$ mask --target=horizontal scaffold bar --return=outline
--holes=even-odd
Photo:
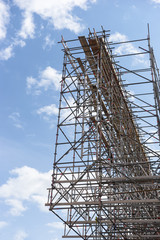
[[[129,239],[133,240],[142,239],[148,240],[146,239],[160,239],[160,235],[151,235],[147,234],[149,235],[136,235],[126,236],[128,237],[125,239],[131,240]],[[69,236],[62,236],[62,238],[81,238],[86,239],[84,238],[87,236],[83,235],[81,237],[79,236],[75,236],[71,235]],[[95,235],[89,235],[89,239],[95,239],[95,236]],[[96,238],[97,236],[98,238],[102,237],[102,235],[98,235],[98,237],[96,234]],[[103,234],[104,237],[108,237],[108,235]]]
[[[98,204],[104,205],[108,205],[125,204],[147,204],[145,203],[149,204],[160,205],[160,200],[158,199],[144,199],[140,200],[113,200],[107,201],[109,200],[105,201],[104,200],[98,201],[86,201],[80,202],[82,201],[76,202],[60,202],[56,204],[55,202],[56,207],[57,206],[78,205],[100,205]],[[54,203],[52,204],[48,203],[48,204],[45,205],[47,206],[54,205]]]
[[[101,182],[102,184],[113,183],[130,183],[134,182],[134,183],[138,182],[146,183],[150,182],[152,184],[154,182],[160,182],[160,176],[138,176],[136,177],[115,177],[109,178],[103,177],[103,179],[101,179],[97,177],[90,179],[91,178],[85,179],[81,178],[78,180],[79,179],[71,180],[55,180],[54,183],[73,183],[77,182],[77,184],[83,182],[94,182],[98,183]]]
[[[101,223],[104,223],[112,225],[114,221],[115,224],[129,223],[127,224],[160,224],[160,219],[121,219],[123,220],[117,219],[115,223],[113,218],[111,222],[111,220],[101,220]],[[83,220],[85,221],[77,221],[75,222],[77,223],[68,221],[66,222],[68,225],[77,224],[97,224],[97,223],[96,219],[94,222],[94,220],[92,221],[87,221]]]

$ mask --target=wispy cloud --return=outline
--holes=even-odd
[[[22,47],[25,46],[24,40],[33,39],[36,35],[36,24],[34,20],[34,14],[38,15],[42,20],[47,22],[55,28],[53,29],[68,29],[73,32],[78,33],[84,29],[85,27],[80,18],[73,14],[74,9],[77,7],[81,8],[83,10],[87,10],[90,5],[96,2],[96,0],[64,0],[56,1],[58,0],[48,0],[44,1],[30,0],[13,0],[14,4],[19,8],[22,14],[21,25],[20,29],[15,29],[15,36],[12,36],[11,43],[7,46],[0,50],[0,60],[5,61],[9,59],[14,56],[15,48],[18,46]],[[6,38],[7,28],[10,18],[10,9],[8,5],[4,1],[0,0],[0,40]],[[49,49],[53,46],[54,42],[48,34],[45,39],[45,43],[42,48],[48,47]]]
[[[58,109],[56,105],[54,104],[50,104],[52,105],[45,106],[37,110],[37,113],[40,114],[46,114],[48,116],[57,115],[58,113]]]
[[[115,48],[114,53],[114,54],[119,55],[127,54],[140,53],[140,52],[139,48],[138,48],[131,43],[124,43],[126,44],[121,44],[117,47]],[[145,58],[144,55],[136,55],[132,57],[132,64],[133,66],[138,65],[140,64],[144,66],[148,66],[149,62],[148,59]],[[129,40],[129,38],[125,35],[118,32],[115,33],[110,35],[112,36],[109,37],[109,41],[118,42],[124,42]]]
[[[50,67],[48,67],[40,73],[41,82],[40,80],[39,85],[39,87],[43,87],[45,90],[49,90],[47,89],[52,85],[54,86],[56,90],[59,90],[61,77],[61,72],[60,72],[53,68],[49,66]]]
[[[13,124],[16,128],[23,129],[23,124],[21,120],[21,117],[19,112],[13,112],[13,113],[9,115],[9,119],[11,119]]]
[[[128,53],[133,53],[137,50],[133,45],[132,43],[126,43],[128,44],[123,44],[116,48],[115,49],[115,54],[120,54],[118,55]],[[116,34],[112,34],[109,38],[109,41],[120,42],[128,41],[128,37],[125,35],[118,32],[114,33]]]
[[[1,229],[7,226],[8,224],[8,223],[4,221],[0,221],[0,229]]]
[[[64,28],[68,29],[77,33],[84,29],[84,25],[81,23],[81,19],[76,16],[72,13],[75,7],[78,7],[84,10],[87,10],[88,6],[96,2],[96,0],[78,0],[80,1],[75,0],[69,1],[71,0],[58,0],[60,1],[54,0],[39,1],[35,0],[14,0],[14,3],[23,11],[28,14],[30,14],[30,20],[34,13],[40,16],[43,20],[47,20],[48,21],[53,25],[55,29],[64,29]],[[22,27],[25,23],[26,22],[22,22]],[[34,24],[32,20],[32,27],[33,25]]]
[[[38,84],[38,83],[37,79],[36,79],[31,76],[29,78],[28,76],[26,80],[27,88],[27,92],[30,93],[30,92],[34,87],[37,88]]]
[[[55,90],[59,90],[60,87],[61,73],[55,69],[49,66],[44,69],[44,70],[39,73],[38,80],[37,79],[32,77],[33,76],[27,77],[26,81],[27,87],[27,93],[32,93],[36,95],[38,95],[40,94],[42,89],[44,89],[46,91],[50,88]]]
[[[34,19],[33,21],[33,16],[30,12],[26,11],[25,10],[23,18],[22,25],[21,29],[18,34],[22,39],[33,38],[34,38],[35,28]]]
[[[36,203],[41,211],[48,211],[48,210],[44,205],[47,199],[46,192],[47,187],[50,185],[50,179],[52,172],[52,171],[42,173],[35,169],[27,166],[23,166],[23,167],[14,169],[10,172],[11,176],[7,181],[6,183],[0,186],[0,198],[5,200],[5,204],[9,205],[10,206],[9,213],[12,215],[16,216],[20,215],[25,211],[27,210],[27,207],[24,205],[28,202]]]
[[[58,107],[54,104],[50,104],[52,105],[48,105],[40,108],[36,111],[38,115],[42,116],[43,119],[48,123],[49,123],[51,129],[52,128],[55,126],[55,117],[53,117],[58,115]]]
[[[55,42],[51,37],[51,35],[47,35],[44,40],[43,50],[44,49],[51,49],[52,47],[55,43]]]
[[[22,201],[21,201],[17,199],[7,199],[5,202],[5,204],[11,207],[9,211],[9,213],[13,216],[18,216],[22,215],[23,212],[27,210],[27,208],[23,206]]]
[[[9,22],[10,18],[10,11],[9,7],[4,1],[0,0],[0,40],[4,39],[6,36],[7,30],[7,26]]]
[[[52,105],[47,105],[40,108],[35,112],[40,115],[43,119],[49,123],[51,128],[55,126],[55,120],[57,120],[58,110],[59,112],[58,106],[54,105],[56,104],[50,104]],[[70,107],[68,106],[75,106],[76,103],[72,97],[65,98],[67,99],[65,100],[68,102],[62,101],[62,105],[63,109],[61,109],[61,115],[60,119],[61,121],[65,120],[65,122],[70,122],[74,121],[74,115],[69,116],[72,113]],[[55,117],[56,115],[56,119]]]
[[[9,46],[5,48],[0,51],[0,60],[7,60],[13,56],[14,55],[13,50],[13,45],[12,44],[10,45]]]
[[[15,240],[23,240],[27,238],[28,236],[28,235],[25,231],[21,230],[20,230],[15,234],[14,239]]]
[[[153,3],[160,4],[160,0],[151,0]]]
[[[9,23],[10,19],[10,8],[8,4],[1,0],[0,1],[0,40],[4,40],[6,38],[7,32],[7,27]],[[15,36],[14,38],[13,36],[11,43],[7,46],[1,49],[0,52],[0,59],[1,61],[5,61],[9,59],[14,56],[14,50],[16,46],[24,47],[25,46],[25,42],[20,39],[19,37]]]
[[[12,43],[8,46],[5,48],[0,50],[0,60],[6,61],[7,60],[14,56],[14,50],[16,46],[24,47],[25,46],[25,42],[22,40],[17,38],[13,38],[15,39],[12,39]]]
[[[47,225],[47,226],[52,228],[53,229],[64,229],[64,225],[63,222],[52,222],[50,223],[45,224]]]
[[[54,221],[56,222],[51,222],[46,224],[46,226],[50,227],[49,228],[49,232],[53,234],[57,233],[59,230],[59,232],[63,230],[64,228],[64,223],[62,222],[58,222]],[[59,240],[57,238],[53,240]]]

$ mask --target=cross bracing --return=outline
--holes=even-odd
[[[62,76],[55,150],[51,188],[49,190],[47,206],[64,224],[64,233],[63,238],[83,239],[87,240],[116,239],[160,239],[160,163],[159,140],[160,135],[159,124],[160,103],[159,98],[159,73],[150,41],[149,30],[147,38],[122,42],[110,42],[109,31],[102,30],[101,32],[89,32],[88,37],[82,36],[70,41],[66,41],[62,38],[64,57]],[[136,63],[137,69],[128,66],[131,61]]]

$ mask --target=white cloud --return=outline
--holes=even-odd
[[[11,119],[14,126],[17,128],[23,129],[23,125],[21,119],[20,120],[21,117],[19,112],[13,112],[10,116],[9,114],[9,119]]]
[[[53,68],[49,66],[39,73],[39,75],[38,80],[32,77],[33,76],[27,77],[26,81],[27,85],[27,92],[30,93],[32,89],[34,93],[35,94],[37,95],[41,93],[41,89],[44,89],[46,91],[50,88],[52,89],[59,90],[60,86],[60,82],[62,74],[60,72]]]
[[[1,50],[0,51],[0,60],[6,61],[7,60],[14,56],[14,48],[17,46],[23,47],[25,46],[25,42],[23,40],[15,38],[15,39],[12,40],[12,44],[11,44],[7,47]]]
[[[25,208],[20,200],[14,199],[8,199],[5,201],[6,205],[12,206],[11,207],[11,208],[9,212],[10,214],[14,216],[18,216],[22,215],[22,212],[26,211],[27,208]]]
[[[160,4],[160,0],[150,0],[154,3]]]
[[[55,69],[49,66],[45,69],[45,70],[41,72],[40,76],[41,80],[39,83],[39,87],[44,87],[45,90],[49,90],[48,89],[51,85],[55,85],[53,86],[57,89],[55,90],[58,90],[60,86],[61,74],[60,72],[59,72]]]
[[[117,47],[115,47],[114,54],[118,55],[140,53],[141,51],[131,43],[123,43],[125,44],[121,44]],[[132,65],[135,66],[140,64],[144,66],[148,66],[149,64],[148,58],[147,60],[144,55],[134,55],[132,59]],[[114,33],[116,34],[111,34],[109,38],[109,42],[124,42],[129,40],[127,36],[118,32]]]
[[[35,31],[35,27],[33,19],[33,15],[29,12],[28,13],[27,11],[23,13],[24,17],[22,22],[22,26],[20,32],[18,34],[22,39],[33,38],[34,36]]]
[[[37,113],[37,114],[41,115],[44,120],[48,123],[49,123],[51,129],[52,128],[55,126],[55,118],[53,118],[53,116],[57,116],[58,114],[58,109],[56,105],[54,104],[50,104],[52,105],[48,105],[40,108],[36,111]]]
[[[25,45],[24,40],[31,38],[30,39],[35,37],[35,28],[34,16],[35,14],[41,17],[41,19],[46,21],[53,25],[55,29],[63,29],[65,28],[76,33],[78,33],[84,29],[84,26],[81,21],[78,17],[73,15],[74,8],[78,7],[84,10],[87,10],[90,4],[96,3],[96,0],[58,0],[60,1],[54,0],[13,0],[14,4],[21,10],[23,18],[21,24],[21,29],[17,31],[15,37],[11,38],[12,43],[11,43],[5,48],[0,50],[0,60],[5,61],[9,59],[14,56],[14,51],[16,46],[24,47]],[[6,38],[7,26],[9,22],[10,15],[9,10],[9,6],[0,0],[0,39]],[[45,43],[43,46],[43,48],[49,47],[50,49],[54,43],[49,34],[45,39]],[[39,94],[39,91],[36,92]]]
[[[115,50],[115,54],[119,54],[119,55],[127,53],[133,53],[138,50],[133,46],[133,44],[131,43],[125,43],[127,44],[123,44],[116,48]],[[128,41],[128,37],[125,35],[118,32],[114,33],[116,34],[112,34],[109,38],[109,41],[120,42]]]
[[[16,46],[24,47],[26,44],[24,41],[24,40],[18,38],[14,38],[16,39],[13,39],[13,44],[14,48]]]
[[[0,1],[0,40],[4,39],[6,36],[7,30],[7,26],[9,22],[10,15],[9,10],[9,6],[1,0]]]
[[[37,114],[41,115],[44,120],[49,123],[51,128],[53,128],[55,125],[55,117],[53,116],[57,116],[59,111],[58,106],[54,105],[56,104],[50,104],[52,105],[47,105],[38,109],[36,112]],[[70,110],[69,106],[73,106],[72,107],[76,105],[75,100],[71,97],[69,97],[65,100],[67,100],[67,104],[65,101],[62,101],[62,107],[65,108],[61,110],[61,116],[60,120],[63,121],[65,119],[67,120],[64,122],[70,122],[70,123],[75,120],[74,115],[71,115],[68,119],[67,117],[71,114],[71,110]]]
[[[52,38],[51,40],[51,36],[49,35],[47,35],[44,40],[45,40],[43,47],[43,49],[47,49],[45,48],[51,49],[52,47],[55,43],[55,42]]]
[[[53,222],[45,224],[49,227],[53,228],[54,229],[64,229],[64,225],[63,222]]]
[[[127,40],[127,36],[118,32],[115,33],[110,35],[109,40],[110,41],[126,41]]]
[[[20,230],[15,234],[14,239],[15,240],[22,240],[26,239],[28,235],[27,234],[25,231],[21,230]]]
[[[40,114],[46,114],[48,116],[57,115],[58,113],[58,109],[56,105],[54,104],[50,104],[52,105],[45,106],[37,110],[37,113]]]
[[[30,14],[31,15],[36,14],[40,16],[43,20],[45,20],[49,21],[53,25],[55,29],[61,29],[66,28],[76,33],[80,32],[84,27],[82,23],[81,25],[81,20],[76,16],[73,15],[72,12],[75,7],[78,7],[86,11],[90,3],[91,4],[92,4],[96,2],[96,0],[60,0],[59,1],[55,0],[44,0],[46,1],[40,0],[14,0],[14,2],[21,10],[26,12]]]
[[[47,197],[47,193],[46,189],[50,186],[50,179],[52,172],[53,171],[50,171],[42,173],[35,169],[27,166],[24,166],[20,168],[16,168],[11,171],[10,174],[15,176],[10,177],[6,183],[1,186],[0,187],[0,198],[6,199],[5,200],[6,204],[11,206],[10,213],[10,214],[15,215],[20,215],[27,209],[25,205],[28,202],[35,202],[39,209],[43,211],[48,211],[48,210],[44,205],[46,201]]]
[[[0,52],[0,60],[7,60],[13,56],[14,55],[13,50],[13,44],[10,45],[4,49],[3,48]]]
[[[58,231],[59,230],[63,230],[64,228],[64,223],[62,222],[50,222],[52,223],[47,223],[46,226],[48,226],[50,228],[49,232],[52,233],[54,233]]]
[[[149,59],[146,58],[142,55],[137,55],[139,56],[135,56],[133,61],[132,64],[134,66],[136,66],[139,65],[137,66],[141,65],[145,67],[149,67],[150,65]]]
[[[8,225],[8,223],[4,221],[0,221],[0,229],[1,229]]]
[[[27,83],[27,88],[30,89],[34,86],[38,84],[38,82],[35,78],[31,77],[27,77],[26,81]]]

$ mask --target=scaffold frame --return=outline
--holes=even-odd
[[[63,238],[91,240],[150,239],[160,239],[160,117],[160,76],[153,50],[150,43],[149,25],[147,38],[115,42],[110,40],[110,31],[103,29],[99,32],[89,30],[88,37],[80,36],[76,39],[64,41],[63,36],[61,42],[64,54],[57,128],[54,158],[52,181],[46,205],[64,224],[64,231]],[[134,60],[140,67],[136,69],[128,65]]]

